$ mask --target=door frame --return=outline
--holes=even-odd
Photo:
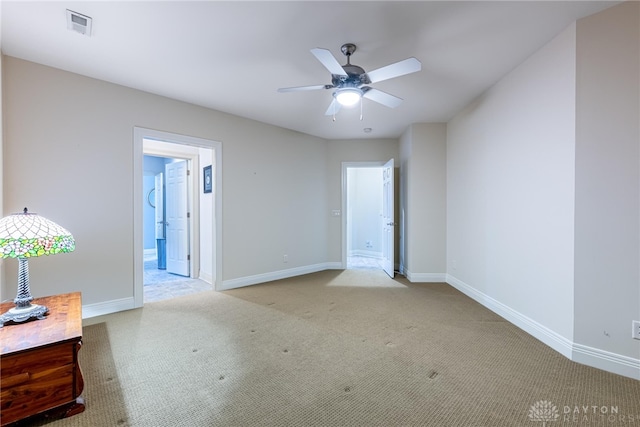
[[[186,223],[188,252],[186,261],[188,277],[193,278],[198,278],[198,273],[200,270],[200,219],[199,215],[200,211],[196,175],[195,171],[200,170],[200,154],[197,148],[185,150],[184,154],[179,157],[174,157],[179,154],[168,156],[163,154],[166,149],[182,148],[170,143],[162,142],[151,140],[145,138],[143,142],[144,156],[150,155],[161,156],[168,159],[176,161],[174,162],[165,163],[165,185],[168,181],[170,174],[166,173],[168,167],[177,166],[177,163],[185,162],[186,191],[187,204],[181,208],[186,208],[186,214],[182,209],[180,213],[185,213]],[[165,228],[166,256],[166,273],[182,274],[172,270],[175,266],[170,255],[169,234]],[[174,202],[173,198],[165,197],[165,208],[169,199]],[[168,225],[168,219],[165,215],[165,226]],[[177,221],[174,217],[170,222]],[[169,194],[169,190],[165,189],[166,193]]]
[[[352,168],[383,168],[388,161],[371,161],[369,162],[342,162],[342,195],[341,210],[342,222],[341,220],[342,253],[341,268],[346,270],[347,266],[347,214],[346,216],[348,202],[347,197],[348,182],[347,181],[347,169]]]
[[[134,218],[133,227],[134,271],[134,308],[143,307],[143,288],[144,284],[143,275],[143,205],[143,159],[145,154],[181,158],[192,160],[191,165],[193,171],[191,181],[194,195],[191,207],[194,228],[190,245],[194,248],[199,248],[199,196],[201,186],[200,177],[200,167],[197,155],[188,154],[187,147],[203,148],[212,149],[214,169],[214,205],[212,215],[212,227],[214,239],[211,263],[214,271],[214,289],[218,290],[222,284],[222,143],[216,141],[139,127],[134,127],[133,144],[133,179],[134,183],[133,194],[134,198],[133,203]],[[145,139],[163,143],[176,144],[173,150],[166,147],[145,149]],[[194,256],[196,261],[192,263],[192,271],[197,273],[199,269],[199,257]],[[179,146],[185,146],[183,150]],[[195,157],[195,163],[192,158]]]

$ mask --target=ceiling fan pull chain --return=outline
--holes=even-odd
[[[360,97],[360,121],[364,120],[363,119],[363,106],[362,97]]]

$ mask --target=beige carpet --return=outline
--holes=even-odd
[[[85,321],[83,348],[80,353],[85,382],[86,412],[68,419],[49,422],[50,426],[480,426],[640,426],[640,382],[573,363],[446,284],[412,284],[402,278],[391,280],[383,272],[371,270],[329,271],[221,293],[209,292],[148,304],[143,308]]]

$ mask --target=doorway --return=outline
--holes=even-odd
[[[396,220],[399,209],[399,171],[394,165],[394,159],[384,162],[342,162],[342,268],[364,268],[384,270],[389,276],[394,277],[398,270],[399,251],[401,238]]]
[[[143,299],[145,303],[172,298],[213,289],[211,280],[203,280],[202,275],[193,274],[190,267],[192,257],[189,250],[193,231],[201,227],[190,227],[188,215],[190,202],[193,196],[186,171],[193,170],[192,162],[187,159],[144,154],[144,162],[143,193],[145,197],[143,205],[143,234],[144,248]],[[201,247],[209,246],[208,251],[212,243],[210,239],[201,239]],[[200,251],[196,250],[192,258],[197,259]]]
[[[146,155],[164,159],[164,164],[177,164],[181,162],[189,165],[187,179],[186,196],[188,207],[185,213],[187,221],[181,229],[188,234],[185,259],[189,260],[187,269],[182,272],[185,280],[201,280],[208,283],[208,289],[220,287],[222,275],[221,260],[221,146],[219,142],[135,127],[134,134],[134,211],[136,220],[134,224],[134,307],[141,307],[145,299],[144,276],[145,249],[150,249],[149,240],[157,240],[153,253],[159,255],[157,239],[145,239],[144,225],[144,203],[148,203],[149,190],[145,193],[145,176],[144,160]],[[205,193],[202,180],[204,167],[210,170],[211,184]],[[165,237],[157,230],[153,230],[153,237]],[[154,172],[154,181],[159,180]],[[149,256],[151,251],[147,250],[145,255]]]
[[[342,197],[343,227],[342,240],[343,268],[352,269],[374,269],[379,270],[383,268],[384,237],[383,232],[383,212],[384,208],[383,179],[384,162],[351,162],[342,164]]]
[[[383,170],[381,166],[354,166],[346,169],[346,234],[347,269],[382,269],[383,252],[382,247],[383,242],[382,225],[383,197]]]

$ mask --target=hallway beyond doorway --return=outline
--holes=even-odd
[[[157,268],[157,258],[155,254],[145,254],[144,261],[144,303],[169,299],[180,296],[201,292],[213,290],[213,286],[205,281],[172,274]]]
[[[381,260],[376,258],[371,257],[355,256],[347,256],[347,269],[375,269],[377,270],[382,269]]]

